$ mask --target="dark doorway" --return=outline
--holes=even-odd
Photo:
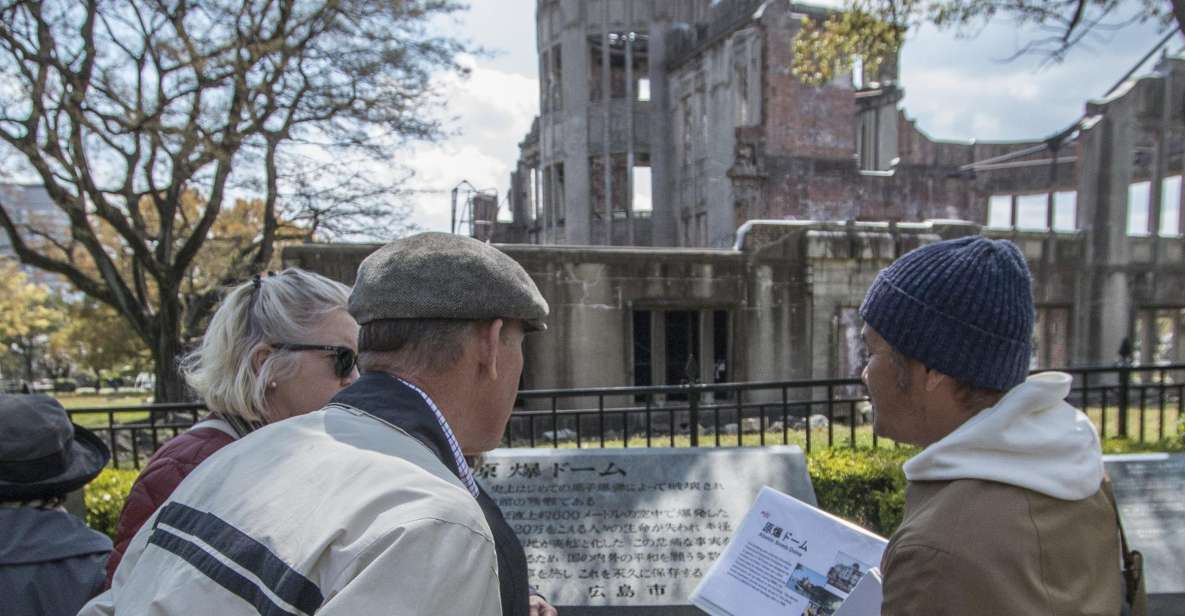
[[[652,312],[647,310],[635,310],[633,314],[633,384],[638,387],[653,385],[652,374],[652,368],[653,364],[651,350],[652,341],[651,330],[651,324]]]
[[[693,380],[699,380],[699,363],[702,359],[696,356],[699,345],[699,314],[695,311],[668,311],[666,315],[665,323],[666,345],[666,384],[671,385],[685,384]]]

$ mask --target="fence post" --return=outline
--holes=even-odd
[[[700,393],[695,384],[691,384],[688,391],[689,411],[689,418],[690,442],[692,447],[699,447],[699,417]]]
[[[1124,365],[1119,368],[1119,391],[1118,414],[1118,437],[1123,438],[1128,438],[1128,419],[1129,395],[1131,375],[1131,367]]]
[[[1133,357],[1133,349],[1129,339],[1125,338],[1122,342],[1119,350],[1120,358],[1118,369],[1119,375],[1118,428],[1117,435],[1121,438],[1128,438],[1128,417],[1129,395]]]

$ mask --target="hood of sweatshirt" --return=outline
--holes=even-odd
[[[984,410],[904,464],[905,476],[911,481],[946,481],[960,479],[980,479],[1017,486],[1063,500],[1081,500],[1096,493],[1103,478],[1103,465],[1099,438],[1089,418],[1064,400],[1071,390],[1072,376],[1059,372],[1047,372],[1034,375],[1008,392],[996,405]]]

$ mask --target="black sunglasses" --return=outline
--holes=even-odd
[[[351,374],[357,361],[357,353],[352,349],[341,346],[288,343],[278,343],[269,345],[277,349],[291,351],[325,351],[334,353],[334,373],[339,378],[344,378]]]

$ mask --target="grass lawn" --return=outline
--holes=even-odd
[[[806,432],[802,430],[791,430],[785,434],[779,430],[765,432],[764,436],[759,432],[736,434],[720,434],[718,441],[712,429],[701,430],[699,437],[699,447],[728,447],[790,444],[808,449]],[[644,431],[630,434],[628,441],[620,435],[605,439],[603,444],[598,435],[591,436],[583,435],[579,443],[580,448],[643,448],[648,446]],[[654,448],[691,447],[691,439],[689,434],[676,434],[673,438],[666,434],[654,434],[649,446]],[[836,424],[831,442],[833,447],[852,447],[850,427]],[[810,433],[810,450],[827,448],[829,441],[829,430],[825,428],[815,428]],[[856,427],[856,446],[862,448],[873,448],[873,434],[870,424]],[[541,428],[536,435],[536,447],[551,447],[551,441],[543,439]],[[578,448],[576,439],[561,440],[557,443],[559,448]],[[876,446],[882,448],[893,448],[895,443],[887,439],[876,438]],[[515,439],[514,447],[530,447],[529,439]]]
[[[150,393],[136,392],[102,392],[96,395],[93,390],[51,394],[67,409],[92,408],[123,408],[140,406],[151,403],[152,397]],[[89,428],[106,427],[109,420],[108,413],[97,413],[74,414],[72,418],[75,423]],[[114,412],[114,421],[120,423],[146,420],[149,416],[147,411]]]
[[[1141,414],[1138,404],[1134,404],[1129,408],[1127,421],[1128,431],[1128,439],[1135,442],[1150,442],[1178,437],[1182,429],[1180,422],[1181,418],[1177,401],[1170,401],[1166,403],[1162,422],[1162,415],[1158,404],[1148,404],[1145,411]],[[1119,436],[1119,410],[1114,406],[1108,406],[1106,414],[1106,425],[1103,427],[1103,414],[1099,407],[1090,407],[1086,412],[1096,427],[1107,438]]]

